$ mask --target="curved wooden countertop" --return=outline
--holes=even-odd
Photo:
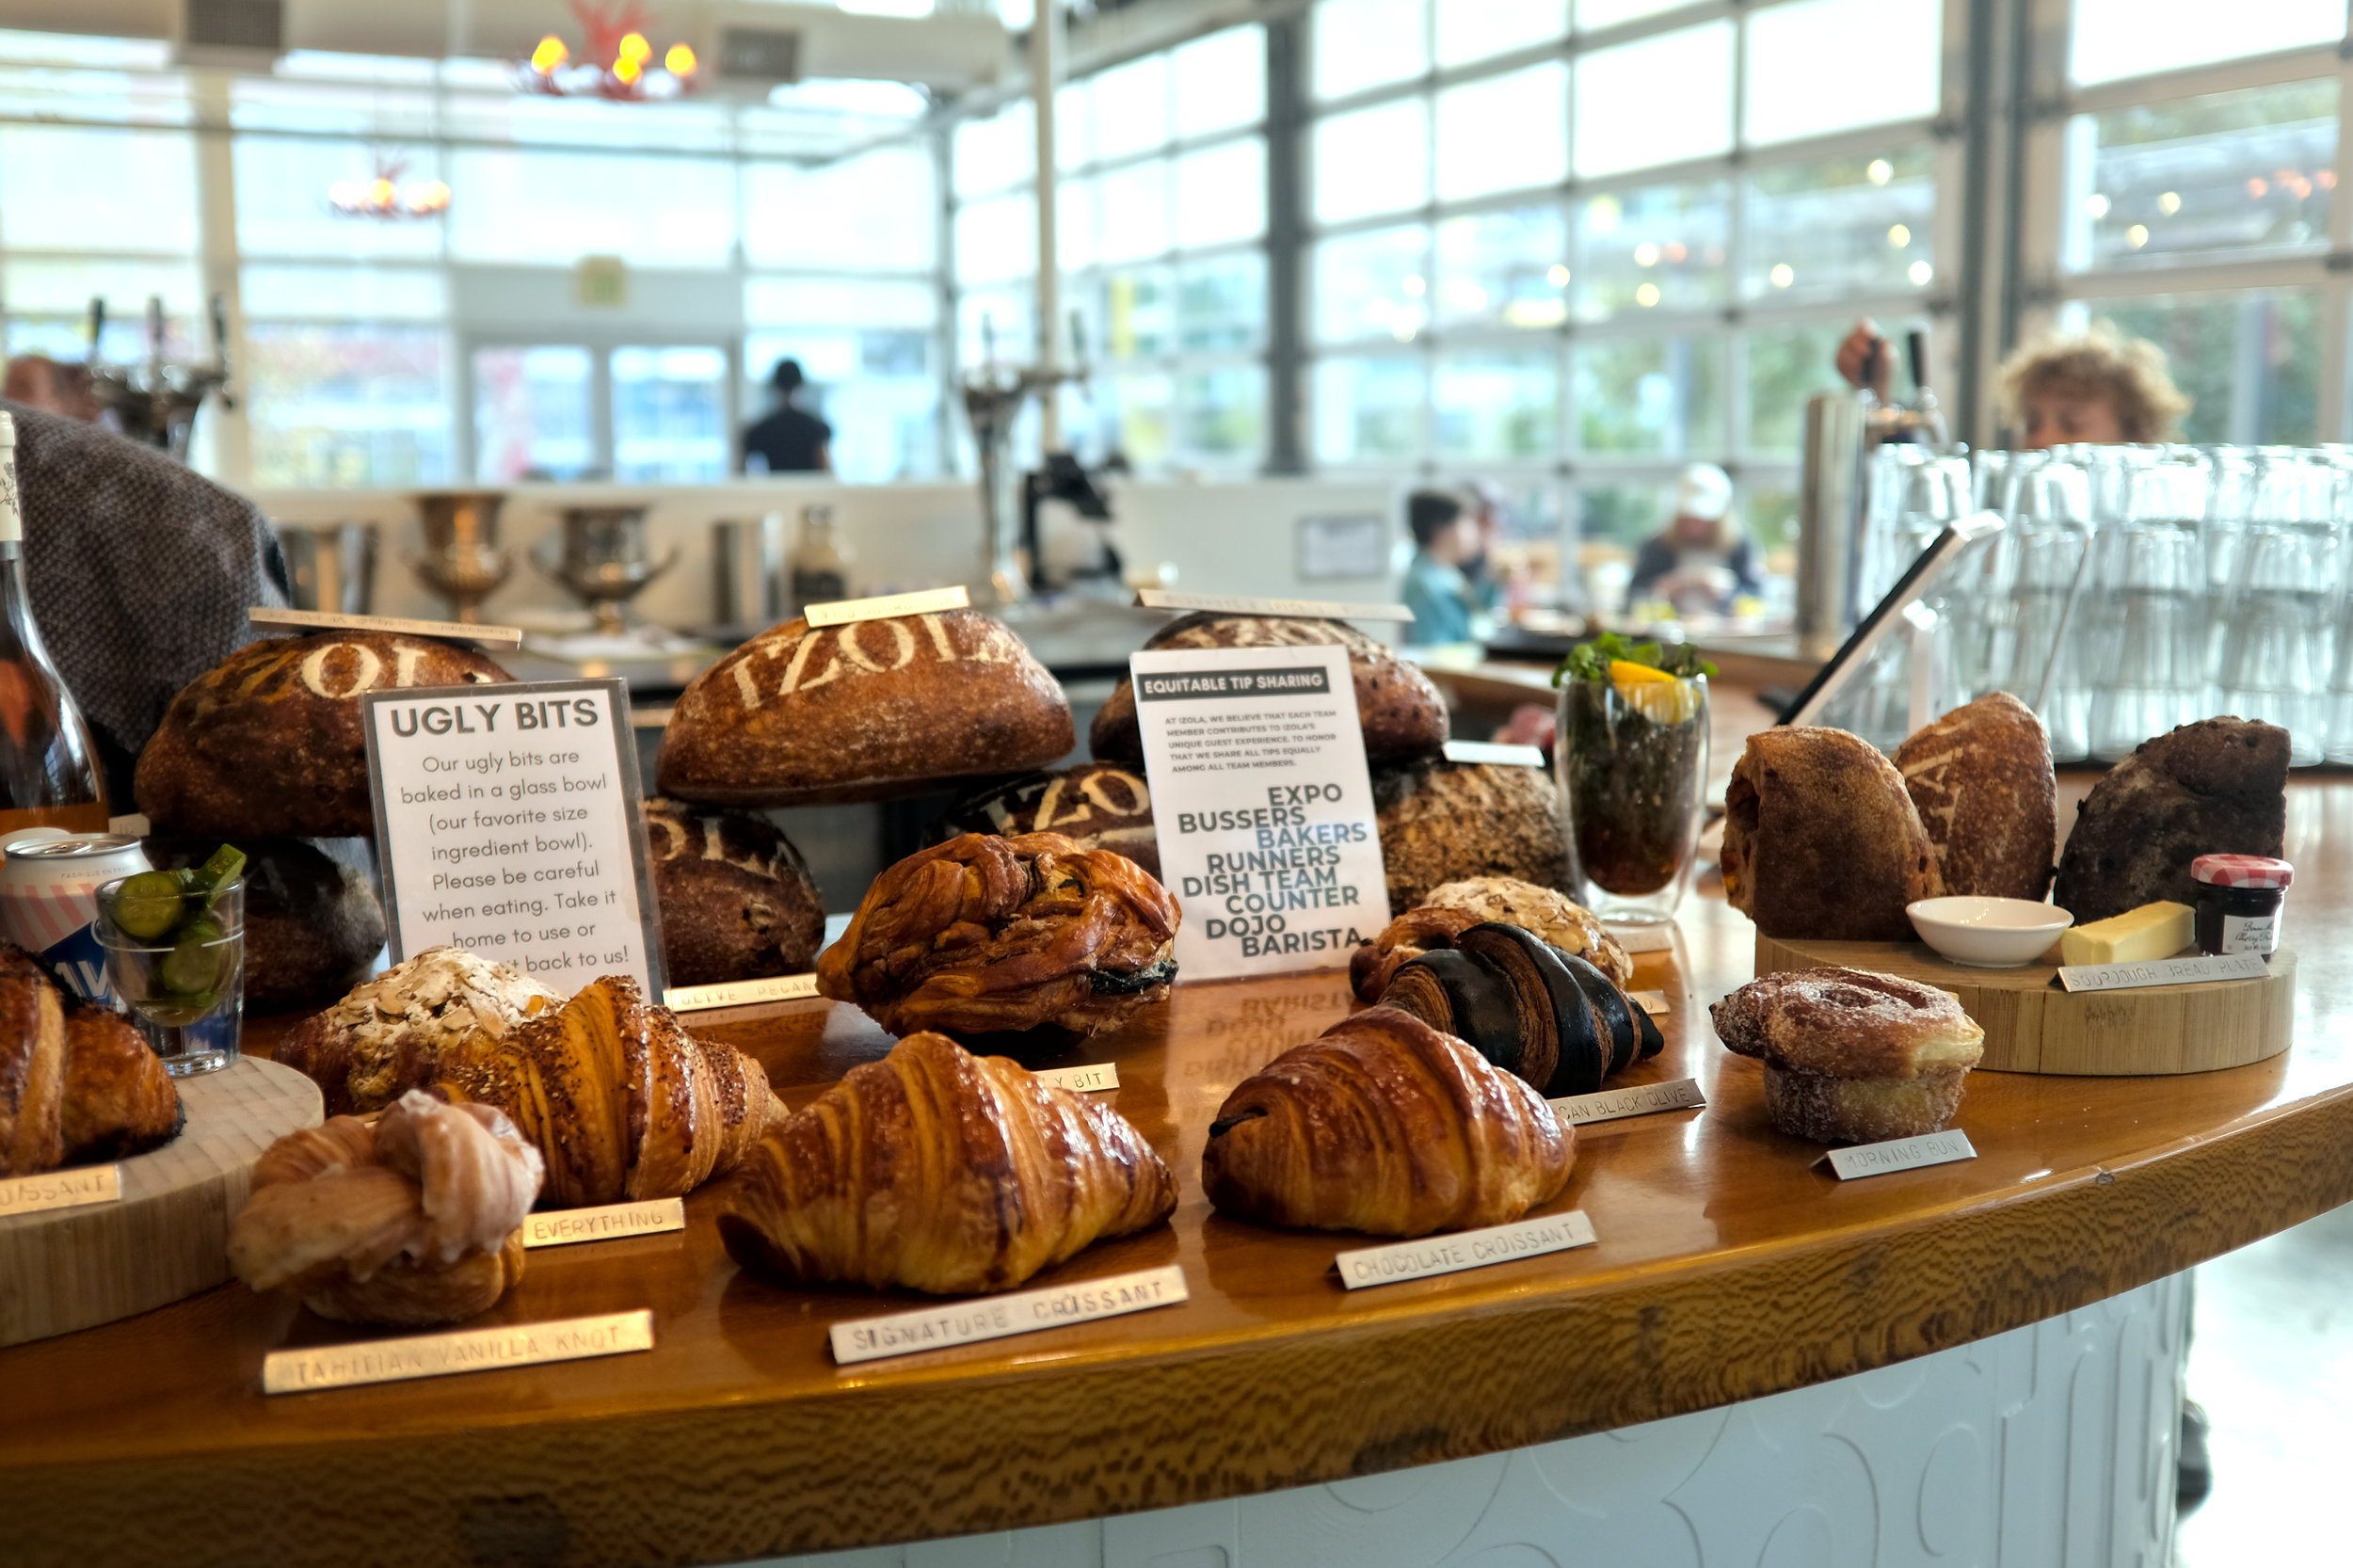
[[[1588,1212],[1598,1246],[1440,1278],[1344,1293],[1326,1269],[1344,1238],[1276,1232],[1213,1217],[1198,1193],[1205,1125],[1234,1082],[1346,1011],[1338,976],[1195,986],[1082,1058],[1119,1063],[1118,1103],[1179,1172],[1185,1193],[1172,1226],[1088,1251],[1038,1285],[1180,1262],[1193,1295],[1186,1305],[943,1352],[837,1369],[824,1350],[829,1323],[917,1304],[915,1300],[777,1289],[737,1275],[714,1236],[715,1192],[690,1198],[685,1234],[543,1251],[494,1318],[517,1321],[651,1307],[658,1345],[647,1354],[265,1400],[258,1375],[266,1350],[355,1337],[232,1285],[125,1322],[0,1352],[0,1555],[13,1565],[147,1561],[631,1565],[714,1562],[1047,1523],[1334,1480],[1613,1428],[1845,1375],[2010,1329],[2164,1276],[2353,1198],[2353,955],[2333,929],[2353,905],[2353,781],[2300,780],[2291,789],[2289,940],[2301,956],[2297,1047],[2265,1064],[2190,1078],[2099,1080],[1975,1074],[1960,1117],[1980,1159],[1844,1185],[1809,1166],[1819,1151],[1768,1128],[1756,1064],[1721,1052],[1700,1010],[1749,975],[1751,928],[1717,898],[1694,898],[1674,953],[1643,956],[1636,984],[1669,991],[1668,1050],[1628,1080],[1697,1076],[1710,1108],[1587,1128],[1565,1207]],[[815,1001],[731,1016],[712,1030],[756,1051],[795,1105],[888,1043],[856,1013]]]

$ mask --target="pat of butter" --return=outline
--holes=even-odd
[[[2194,941],[2194,920],[2191,907],[2179,903],[2162,901],[2143,905],[2116,917],[2066,930],[2061,936],[2062,963],[2072,966],[2146,962],[2171,957]]]

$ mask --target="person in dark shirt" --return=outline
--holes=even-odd
[[[771,372],[770,384],[776,396],[776,408],[746,428],[744,437],[744,467],[746,473],[830,472],[830,425],[798,407],[796,400],[806,379],[796,359],[779,359]]]

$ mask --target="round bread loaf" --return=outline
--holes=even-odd
[[[261,1012],[320,1006],[338,999],[369,976],[387,937],[386,920],[370,875],[296,839],[235,840],[247,857],[245,872],[245,1003]],[[201,865],[218,847],[218,839],[152,836],[142,842],[151,864],[162,870]]]
[[[1340,646],[1348,650],[1368,760],[1374,768],[1401,764],[1441,750],[1449,736],[1449,719],[1442,696],[1419,668],[1342,621],[1193,613],[1172,621],[1146,640],[1145,650]],[[1143,752],[1131,678],[1123,680],[1093,721],[1090,742],[1096,759],[1142,765]]]
[[[372,691],[508,682],[514,678],[485,655],[455,644],[399,634],[338,630],[305,637],[266,638],[247,645],[180,691],[137,762],[134,790],[137,806],[160,831],[230,838],[374,836],[375,824],[366,772],[360,698]]]
[[[663,923],[664,962],[669,984],[700,985],[808,971],[821,943],[824,918],[820,894],[797,848],[767,820],[747,810],[702,807],[658,797],[643,802],[655,891]]]
[[[1075,744],[1069,703],[1058,684],[1011,632],[985,614],[963,609],[814,628],[799,618],[773,628],[724,658],[691,683],[680,698],[659,751],[657,775],[662,794],[710,804],[769,807],[880,799],[920,792],[959,779],[1034,769],[1063,759]]]
[[[1160,866],[1149,786],[1142,772],[1100,762],[1024,776],[972,797],[952,808],[934,828],[935,840],[942,842],[969,831],[1013,837],[1036,832],[1051,832],[1069,838],[1083,848],[1107,850],[1126,856],[1158,879]]]
[[[1439,759],[1374,776],[1372,780],[1388,896],[1393,916],[1418,906],[1437,886],[1467,878],[1504,877],[1559,890],[1569,886],[1568,852],[1555,785],[1547,770],[1514,765],[1457,763]]]

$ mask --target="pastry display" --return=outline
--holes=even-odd
[[[797,848],[765,818],[751,811],[657,798],[643,802],[656,899],[662,917],[665,973],[670,985],[698,985],[803,972],[810,968],[823,938],[824,913],[821,896]]]
[[[1945,892],[1931,843],[1900,773],[1881,753],[1852,733],[1826,728],[1783,727],[1752,735],[1728,784],[1721,868],[1727,899],[1768,936],[1799,940],[1907,941],[1914,935],[1905,906]]]
[[[1392,914],[1400,914],[1428,902],[1434,888],[1467,877],[1511,879],[1549,888],[1568,887],[1568,846],[1561,816],[1559,793],[1548,770],[1507,764],[1456,763],[1440,758],[1376,775],[1372,780],[1379,834]]]
[[[484,1106],[447,1104],[411,1090],[371,1125],[344,1115],[280,1139],[263,1154],[252,1169],[250,1195],[232,1225],[228,1249],[232,1270],[249,1288],[298,1299],[315,1314],[335,1320],[392,1326],[424,1326],[468,1319],[494,1305],[523,1272],[522,1224],[540,1188],[542,1159],[502,1113]]]
[[[1339,645],[1348,651],[1368,760],[1374,767],[1397,766],[1440,751],[1449,735],[1447,708],[1435,686],[1419,668],[1373,639],[1341,621],[1194,613],[1178,617],[1154,633],[1144,645],[1147,651]],[[1124,678],[1092,722],[1090,743],[1096,759],[1140,766],[1144,760],[1132,680]]]
[[[2279,857],[2283,852],[2290,739],[2287,730],[2264,723],[2221,716],[2186,725],[2146,742],[2098,781],[2083,801],[2060,858],[2054,898],[2081,922],[2092,922],[2158,901],[2195,904],[2192,862],[2202,854],[2232,854]]]
[[[1767,1109],[1773,1127],[1785,1134],[1820,1143],[1873,1143],[1939,1131],[1950,1124],[1961,1098],[1965,1076],[1981,1057],[1984,1032],[1949,993],[1894,975],[1835,966],[1760,977],[1732,993],[1710,1010],[1716,1032],[1729,1050],[1763,1060]]]
[[[387,938],[386,920],[370,875],[298,839],[276,838],[245,841],[244,980],[247,1008],[265,1012],[326,1004],[366,979]],[[142,845],[151,864],[161,870],[200,866],[214,851],[216,840],[150,836]]]
[[[1044,1082],[1006,1057],[976,1057],[944,1035],[918,1032],[901,1040],[884,1061],[858,1065],[809,1106],[771,1129],[751,1151],[732,1187],[720,1228],[730,1254],[748,1271],[785,1284],[833,1281],[945,1293],[1007,1290],[1093,1243],[1160,1224],[1174,1210],[1177,1192],[1170,1170],[1136,1129],[1107,1105]]]
[[[595,979],[558,1008],[546,1009],[504,1032],[472,1032],[442,1049],[433,1086],[453,1099],[502,1111],[546,1160],[545,1207],[566,1208],[678,1196],[733,1168],[780,1111],[760,1064],[729,1046],[696,1039],[667,1008],[646,1004],[636,982],[623,975]]]
[[[1150,789],[1143,772],[1110,763],[1093,762],[1057,771],[1030,774],[993,788],[960,803],[944,816],[935,831],[942,840],[966,833],[988,833],[1010,837],[1044,832],[1060,833],[1084,849],[1111,851],[1129,858],[1157,879],[1161,874]]]
[[[360,697],[376,690],[507,682],[513,678],[486,655],[457,645],[401,634],[337,630],[303,637],[273,637],[248,644],[179,692],[137,762],[134,788],[138,808],[163,832],[233,838],[372,836],[376,830],[365,763]]]
[[[1951,711],[1905,740],[1894,760],[1934,853],[1945,895],[1979,895],[2041,901],[2049,889],[2056,847],[2055,777],[2047,735],[2034,712],[2010,694],[1995,692]]]
[[[2145,962],[2172,957],[2194,941],[2194,911],[2186,904],[2159,900],[2122,914],[2063,931],[2060,936],[2061,963],[2071,966]]]
[[[352,990],[339,1001],[296,1027],[276,1048],[276,1059],[319,1083],[328,1115],[377,1111],[434,1080],[442,1052],[470,1036],[502,1037],[527,1018],[561,1003],[555,992],[516,968],[481,957],[469,950],[443,946],[425,950]]]
[[[167,1143],[179,1132],[184,1113],[176,1090],[160,1059],[127,1017],[104,1005],[70,1000],[39,962],[13,945],[0,943],[0,1177],[38,1175],[59,1167],[129,1157]]]
[[[1516,925],[1479,921],[1449,935],[1449,945],[1432,948],[1396,968],[1379,1000],[1465,1042],[1493,1064],[1512,1072],[1549,1097],[1595,1093],[1608,1076],[1660,1051],[1664,1039],[1645,1012],[1594,966]]]
[[[1217,1209],[1241,1218],[1289,1226],[1409,1237],[1507,1223],[1561,1194],[1571,1174],[1576,1135],[1525,1082],[1493,1065],[1477,1051],[1402,1011],[1384,1006],[1358,1013],[1273,1061],[1231,1091],[1212,1122],[1203,1158],[1204,1189]]]
[[[840,938],[820,956],[817,972],[822,995],[856,1004],[890,1033],[906,1036],[927,1029],[973,1034],[1024,1031],[1049,1025],[1085,1034],[1112,1028],[1146,1004],[1164,1000],[1175,973],[1174,940],[1179,918],[1176,900],[1134,861],[1105,850],[1083,850],[1068,838],[1045,832],[1008,838],[973,833],[907,856],[877,876]]]
[[[770,807],[872,800],[923,792],[973,776],[1022,772],[1056,762],[1073,749],[1075,735],[1068,702],[1057,682],[1006,627],[978,611],[963,609],[814,628],[801,618],[773,628],[730,653],[696,679],[680,697],[661,745],[656,768],[661,794],[711,804]]]
[[[1378,1001],[1398,967],[1431,949],[1449,947],[1454,934],[1484,920],[1527,928],[1553,947],[1582,957],[1621,988],[1632,981],[1632,959],[1592,913],[1553,889],[1505,877],[1482,877],[1444,884],[1431,890],[1420,907],[1402,913],[1352,957],[1351,983],[1359,1000]]]

